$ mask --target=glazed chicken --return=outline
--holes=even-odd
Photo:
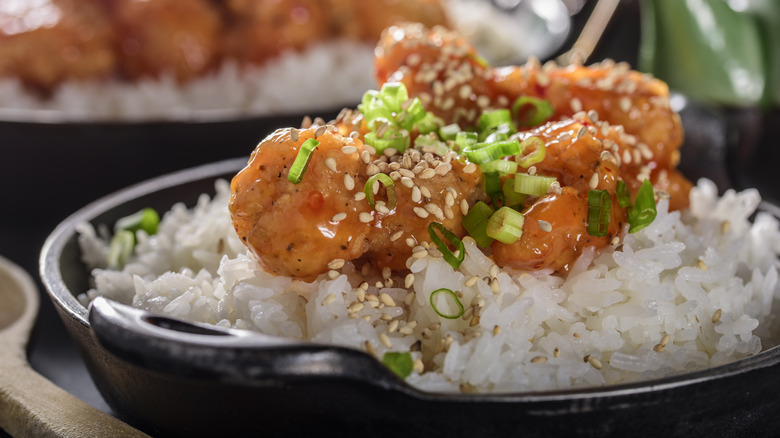
[[[536,144],[536,160],[526,163],[523,154],[507,153],[498,158],[518,170],[499,176],[502,186],[511,178],[543,176],[554,181],[541,193],[532,193],[513,208],[524,217],[520,237],[510,242],[494,240],[487,250],[498,265],[517,269],[566,271],[587,246],[597,249],[617,244],[632,224],[631,201],[649,197],[654,212],[655,197],[669,196],[671,208],[685,208],[691,184],[676,170],[682,138],[681,120],[669,107],[666,84],[609,61],[588,67],[577,65],[564,67],[532,61],[521,67],[493,68],[485,64],[471,46],[458,35],[440,27],[429,29],[416,23],[388,28],[377,47],[376,70],[379,83],[396,90],[381,99],[386,101],[399,93],[404,101],[397,110],[384,112],[377,122],[366,97],[357,112],[348,111],[331,125],[319,127],[320,135],[305,129],[293,141],[291,131],[278,131],[259,144],[246,168],[233,179],[230,211],[239,236],[273,273],[309,279],[349,259],[398,271],[406,269],[417,245],[431,246],[428,225],[437,221],[459,238],[465,235],[462,218],[480,199],[496,204],[497,198],[487,188],[486,174],[469,147],[441,137],[439,145],[448,145],[432,154],[415,142],[423,136],[421,124],[399,132],[415,145],[402,153],[375,153],[374,148],[362,143],[399,120],[409,117],[416,102],[438,118],[438,129],[455,126],[464,131],[480,131],[481,114],[511,109],[512,120],[507,142]],[[394,182],[397,205],[372,207],[361,191],[370,175],[386,173]],[[286,177],[302,141],[314,135],[324,141],[311,155],[310,167],[300,184],[292,184]],[[541,107],[526,109],[522,103],[530,97],[548,103],[551,112],[542,119],[532,117]],[[595,217],[609,219],[594,229],[591,196],[603,198]],[[376,192],[389,202],[387,187]],[[622,183],[626,192],[617,195]]]
[[[0,77],[17,77],[25,86],[44,94],[67,79],[107,78],[114,72],[117,60],[113,50],[114,34],[108,16],[98,3],[78,0],[1,0],[0,5]]]
[[[17,0],[0,0],[0,77],[15,77],[30,89],[44,95],[51,94],[58,85],[68,80],[97,81],[113,78],[129,81],[170,76],[181,84],[208,75],[225,61],[235,62],[243,67],[260,66],[286,52],[303,50],[327,42],[346,40],[375,44],[384,28],[398,21],[409,20],[431,25],[449,23],[441,0],[389,0],[373,1],[351,0]]]

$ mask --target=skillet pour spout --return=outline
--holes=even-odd
[[[127,362],[151,370],[186,378],[207,379],[245,385],[279,385],[291,379],[356,380],[376,385],[387,390],[403,390],[408,386],[388,369],[366,353],[349,348],[305,342],[257,333],[174,319],[156,315],[99,296],[92,302],[88,318],[97,342],[107,351]]]

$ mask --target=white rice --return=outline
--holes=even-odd
[[[761,211],[751,223],[749,219],[761,200],[756,190],[729,191],[719,198],[714,183],[702,179],[691,193],[691,209],[669,213],[667,200],[659,201],[657,220],[640,232],[627,235],[618,250],[584,253],[567,276],[500,270],[466,237],[466,258],[456,272],[434,251],[409,265],[416,279],[410,290],[403,289],[405,278],[392,276],[393,285],[375,287],[381,277],[371,273],[367,279],[348,262],[334,279],[324,274],[311,284],[267,274],[234,233],[227,209],[229,187],[225,181],[217,182],[214,200],[204,195],[192,210],[176,204],[164,217],[156,236],[140,235],[136,257],[120,272],[103,269],[107,252],[106,229],[99,232],[86,223],[78,230],[85,262],[94,268],[95,289],[80,297],[84,303],[99,295],[172,317],[367,350],[367,343],[380,360],[386,351],[411,351],[417,367],[406,381],[423,390],[497,392],[549,390],[605,385],[655,378],[722,364],[756,354],[775,343],[771,333],[773,304],[780,296],[778,281],[779,228],[777,218]],[[439,317],[429,304],[430,294],[442,286],[460,293],[466,316],[452,320]],[[485,280],[493,271],[501,290],[495,294]],[[471,287],[464,286],[473,275],[479,278]],[[438,302],[440,312],[453,302]]]
[[[375,88],[373,74],[373,45],[353,41],[339,40],[314,45],[301,52],[286,52],[261,67],[240,67],[234,62],[226,61],[216,72],[181,85],[171,76],[130,82],[114,79],[103,81],[68,81],[57,87],[51,97],[44,99],[30,93],[14,78],[0,78],[0,119],[38,122],[181,120],[227,120],[244,117],[302,113],[307,111],[337,109],[359,102],[364,90]]]

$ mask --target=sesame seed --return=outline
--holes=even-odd
[[[468,163],[463,169],[463,173],[469,174],[474,172],[477,168],[476,164],[472,163]]]
[[[355,187],[355,183],[353,178],[348,174],[344,174],[344,184],[346,189],[349,190],[353,190]]]
[[[314,137],[319,137],[323,135],[324,135],[327,130],[327,126],[321,126],[317,128],[314,133]]]
[[[428,251],[424,249],[416,251],[413,252],[412,257],[416,259],[420,259],[425,257],[428,255]]]
[[[405,288],[408,289],[414,284],[415,278],[414,274],[412,273],[410,273],[406,275],[404,283]]]
[[[624,112],[629,112],[632,106],[630,97],[624,96],[619,100],[619,105],[620,109]]]
[[[380,333],[378,336],[381,343],[387,348],[392,348],[392,344],[390,338],[384,333]]]
[[[417,244],[416,243],[414,239],[415,238],[410,237],[406,238],[405,243],[406,243],[408,247],[413,247]]]
[[[419,374],[423,374],[424,370],[424,364],[421,359],[415,359],[413,363],[413,370],[417,372]]]
[[[424,208],[418,207],[414,207],[413,210],[416,215],[421,218],[426,218],[430,215],[429,214]]]
[[[366,150],[365,150],[361,152],[361,159],[365,164],[369,164],[371,160],[371,156],[369,152]]]
[[[553,351],[553,355],[556,359],[557,358],[560,356],[560,351],[558,347],[555,347]]]
[[[538,364],[546,363],[547,362],[547,358],[543,356],[536,356],[530,360],[531,363]]]
[[[552,226],[549,222],[542,220],[538,220],[537,222],[541,230],[547,232],[551,232],[552,230]]]
[[[500,291],[500,286],[497,278],[493,278],[490,282],[490,284],[489,284],[491,289],[494,294],[498,294]]]
[[[409,306],[414,302],[416,295],[414,292],[409,292],[404,298],[404,304],[408,306]]]
[[[299,139],[299,133],[297,129],[293,128],[291,128],[290,136],[292,141],[297,142]]]
[[[414,183],[412,179],[408,177],[404,176],[402,176],[400,181],[402,185],[408,188],[412,188],[414,185]]]
[[[663,352],[665,348],[665,345],[658,343],[653,347],[653,351],[658,352]]]
[[[582,111],[582,105],[581,101],[577,98],[573,98],[570,102],[570,106],[572,110],[576,113],[580,111]]]
[[[386,157],[389,158],[393,157],[393,156],[397,155],[398,151],[397,149],[388,147],[389,148],[385,148],[383,152]]]
[[[366,174],[369,176],[372,176],[379,173],[379,168],[376,164],[372,163],[368,163],[366,170]]]
[[[719,322],[721,318],[722,314],[722,310],[721,309],[717,309],[713,314],[711,320],[713,324]]]
[[[334,222],[339,222],[347,217],[347,214],[344,212],[340,212],[342,213],[338,213],[331,218],[331,221]]]
[[[306,117],[305,115],[302,121],[301,126],[302,129],[306,129],[310,128],[312,124],[312,120],[310,116],[307,115]]]
[[[431,179],[434,175],[435,177],[436,173],[435,170],[431,168],[426,169],[420,173],[419,178],[424,179]]]
[[[362,287],[358,287],[356,290],[356,294],[358,301],[363,302],[365,301],[366,296],[365,291]]]
[[[697,264],[699,269],[704,270],[708,270],[708,266],[706,264],[703,260],[698,260]]]
[[[474,327],[478,325],[479,325],[480,319],[480,317],[479,316],[475,316],[470,320],[469,325],[469,327]]]
[[[462,199],[460,203],[460,206],[461,214],[465,216],[467,213],[468,215],[469,207],[468,203],[466,199]]]
[[[430,191],[427,187],[423,186],[420,186],[421,195],[426,198],[430,199],[432,196],[431,192]]]
[[[345,146],[341,148],[342,153],[347,154],[352,154],[357,152],[357,148],[354,146]]]
[[[361,191],[359,191],[355,193],[354,198],[355,201],[360,201],[365,199],[366,197],[365,192]]]
[[[670,339],[670,335],[669,334],[665,334],[662,338],[660,342],[661,345],[665,346],[669,343]]]
[[[390,268],[386,266],[382,270],[382,278],[386,279],[390,278],[392,272]]]
[[[352,313],[356,313],[361,311],[366,305],[362,303],[358,302],[357,303],[353,303],[346,309]]]
[[[599,370],[602,369],[603,366],[600,360],[590,355],[586,355],[584,359],[585,361],[595,368]]]
[[[388,324],[387,329],[389,333],[392,333],[396,331],[399,325],[399,321],[397,320],[393,320]]]
[[[724,234],[728,233],[729,232],[731,228],[731,224],[730,221],[726,220],[724,220],[721,224],[721,233]]]
[[[498,275],[499,271],[499,269],[497,265],[494,264],[490,266],[489,271],[489,275],[493,278],[494,278]]]
[[[547,193],[550,194],[561,194],[562,190],[559,182],[557,181],[553,181],[548,189]]]
[[[414,333],[413,328],[412,328],[408,326],[403,326],[405,327],[401,327],[398,331],[400,331],[398,332],[404,335],[410,335]]]
[[[424,207],[426,211],[427,212],[437,217],[438,218],[443,217],[443,213],[440,207],[432,203],[427,203]]]
[[[380,315],[380,319],[384,321],[390,321],[393,319],[392,315],[391,315],[387,313],[383,313]]]
[[[337,165],[336,160],[332,157],[330,157],[325,160],[325,164],[328,169],[334,172],[337,172]]]
[[[454,206],[455,202],[455,198],[451,192],[448,192],[445,196],[445,204],[447,207],[451,207]]]
[[[373,346],[370,342],[371,341],[365,341],[364,345],[367,353],[373,356],[376,356],[376,352]]]
[[[357,139],[360,135],[361,134],[357,131],[352,131],[349,135],[349,137],[353,139]]]
[[[373,216],[369,213],[365,212],[361,212],[359,216],[359,218],[360,222],[364,223],[368,223],[372,221],[373,220]]]
[[[585,126],[581,126],[578,131],[576,137],[579,138],[580,138],[586,135],[587,131],[587,129]]]
[[[337,298],[335,294],[331,293],[330,293],[322,300],[321,305],[326,306],[334,302],[336,298]]]
[[[331,260],[328,264],[327,267],[334,270],[341,269],[345,264],[345,260],[340,258],[339,258]]]
[[[597,188],[599,180],[599,176],[598,173],[594,173],[591,177],[589,181],[589,188],[593,190]]]
[[[390,241],[394,242],[398,240],[403,234],[404,231],[403,230],[399,230],[390,237]]]
[[[412,201],[416,203],[416,202],[420,202],[422,198],[422,194],[420,189],[417,185],[412,188],[411,197]],[[426,217],[428,216],[423,216]]]
[[[530,166],[527,171],[528,174],[531,175],[536,175],[537,171],[537,170],[536,166]]]
[[[332,280],[334,280],[340,276],[340,274],[338,271],[334,270],[330,270],[329,272],[328,270],[328,277]]]

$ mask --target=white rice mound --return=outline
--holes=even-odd
[[[380,360],[387,351],[411,352],[416,368],[406,381],[419,389],[440,392],[516,392],[588,387],[650,379],[710,367],[753,355],[772,345],[773,304],[780,296],[778,281],[779,228],[777,218],[761,211],[750,221],[761,200],[756,190],[728,191],[720,198],[713,182],[701,179],[691,193],[691,208],[683,212],[668,212],[668,201],[659,200],[657,219],[640,232],[628,234],[615,250],[584,253],[567,275],[501,270],[468,238],[464,239],[467,256],[457,272],[433,248],[426,257],[409,260],[414,279],[410,289],[403,288],[407,278],[391,276],[391,282],[374,273],[357,273],[351,263],[310,283],[269,275],[246,249],[233,230],[227,208],[229,185],[223,180],[216,184],[217,194],[212,200],[204,194],[192,210],[178,204],[166,213],[155,236],[140,235],[136,256],[120,271],[105,270],[108,232],[85,224],[79,228],[84,261],[93,269],[95,288],[80,297],[83,303],[99,295],[172,317],[370,351]],[[432,291],[444,287],[457,292],[467,312],[459,319],[445,319],[436,314],[429,301]],[[454,301],[438,301],[442,313],[454,311]]]
[[[43,99],[28,92],[16,78],[0,78],[0,119],[45,122],[147,121],[152,120],[219,121],[244,117],[293,114],[315,110],[336,109],[359,102],[364,90],[375,88],[375,81],[372,74],[374,58],[372,45],[348,40],[334,40],[313,45],[300,52],[289,51],[261,66],[240,67],[236,62],[226,61],[213,73],[180,85],[172,76],[129,82],[113,79],[102,81],[69,81],[60,85],[49,98]]]

